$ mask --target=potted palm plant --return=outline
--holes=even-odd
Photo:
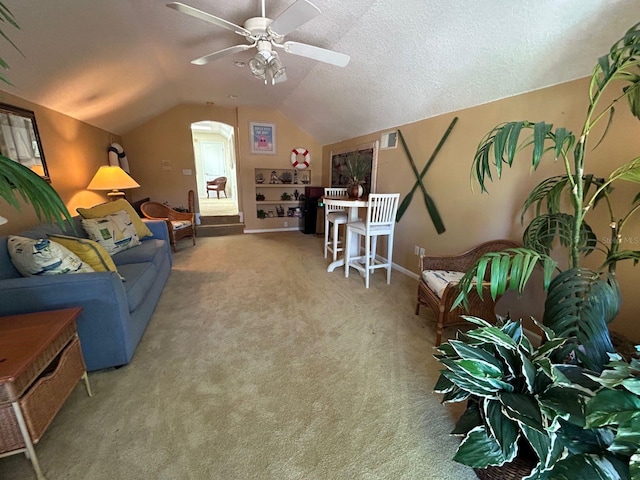
[[[524,247],[484,256],[461,281],[461,292],[456,304],[464,303],[468,292],[474,287],[473,277],[490,267],[493,293],[515,290],[521,292],[530,279],[536,265],[542,267],[547,297],[542,322],[559,336],[576,337],[562,354],[574,354],[582,364],[595,371],[601,371],[613,349],[607,327],[619,310],[620,295],[615,274],[616,262],[627,260],[640,261],[640,251],[621,248],[622,229],[640,208],[640,192],[635,198],[628,211],[620,216],[614,214],[611,198],[614,183],[621,181],[640,183],[640,157],[635,157],[603,178],[586,172],[586,155],[590,133],[598,123],[611,119],[615,108],[623,101],[627,102],[634,116],[640,118],[640,77],[638,70],[640,43],[640,24],[636,24],[611,48],[609,53],[599,58],[592,75],[589,90],[589,105],[581,133],[576,134],[562,127],[556,128],[545,122],[511,122],[498,125],[483,138],[473,159],[472,174],[483,192],[487,191],[487,181],[502,175],[527,147],[531,146],[531,167],[538,170],[544,156],[560,162],[565,166],[565,174],[548,177],[533,188],[523,205],[521,219],[531,209],[535,213],[523,236]],[[610,235],[596,236],[586,217],[599,204],[606,203],[609,213]],[[583,266],[584,257],[597,251],[604,255],[600,267],[592,270]],[[568,268],[561,270],[552,255],[552,248],[558,245],[564,248]],[[606,91],[622,84],[621,92],[611,100],[604,95]]]
[[[615,107],[626,101],[633,115],[640,118],[640,24],[636,24],[597,61],[588,89],[589,104],[582,129],[578,134],[543,122],[509,122],[496,126],[481,140],[473,160],[472,176],[486,193],[488,180],[498,177],[528,150],[532,169],[536,171],[547,157],[564,165],[565,173],[544,179],[531,192],[523,204],[521,220],[532,210],[534,215],[523,234],[523,247],[485,255],[463,276],[455,305],[465,304],[477,278],[489,279],[493,296],[511,289],[522,293],[537,266],[543,271],[543,287],[548,291],[540,327],[544,334],[542,351],[531,348],[511,323],[501,327],[481,323],[481,332],[458,333],[458,340],[440,347],[439,361],[445,366],[436,389],[445,394],[444,401],[469,401],[455,432],[465,436],[454,459],[477,468],[505,465],[519,453],[508,445],[519,446],[523,437],[535,453],[534,467],[526,479],[547,479],[566,478],[639,479],[638,432],[640,428],[640,403],[629,403],[629,394],[600,394],[603,387],[597,380],[610,374],[602,373],[614,353],[608,326],[618,312],[621,298],[615,274],[617,261],[640,261],[640,251],[621,248],[622,230],[640,207],[640,194],[636,195],[627,212],[616,216],[612,202],[613,184],[622,181],[640,183],[640,157],[635,158],[600,178],[586,170],[589,134],[600,122],[611,122]],[[597,236],[586,218],[599,203],[608,207],[610,236]],[[603,255],[598,269],[584,266],[584,257],[596,251]],[[559,268],[558,251],[565,255],[567,268]],[[622,86],[614,96],[604,94],[610,90]],[[632,381],[638,393],[637,371]],[[611,410],[626,412],[616,417]],[[517,349],[511,344],[521,342]]]
[[[347,154],[345,161],[345,166],[348,178],[348,195],[352,198],[360,198],[364,193],[363,185],[371,170],[371,161],[358,151]]]
[[[63,222],[64,220],[71,221],[71,215],[57,193],[50,184],[28,168],[0,154],[0,197],[13,207],[19,210],[21,206],[20,198],[25,202],[31,203],[39,220]],[[0,19],[19,29],[11,11],[0,1]],[[0,73],[0,81],[11,84],[7,77]],[[0,30],[1,35],[17,48],[4,32]],[[6,70],[8,66],[0,57],[0,66]]]

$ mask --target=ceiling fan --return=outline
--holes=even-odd
[[[254,76],[267,83],[270,78],[272,85],[286,80],[285,68],[273,47],[283,50],[288,53],[305,57],[344,68],[349,63],[350,57],[345,54],[302,43],[291,41],[284,41],[285,36],[313,18],[320,14],[320,10],[308,0],[297,0],[292,4],[275,19],[267,18],[265,14],[265,0],[262,0],[262,16],[247,19],[243,27],[180,2],[171,2],[166,6],[182,13],[195,17],[231,31],[245,37],[248,43],[229,47],[192,60],[192,64],[203,65],[223,57],[248,50],[254,47],[259,51],[249,62],[249,66]]]

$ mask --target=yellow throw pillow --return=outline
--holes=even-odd
[[[110,271],[117,272],[116,266],[108,252],[103,247],[93,240],[53,234],[48,237],[53,241],[65,247],[69,250],[74,253],[83,261],[92,267],[95,271],[99,272]]]
[[[152,236],[153,234],[139,216],[135,210],[126,199],[119,199],[114,201],[100,204],[90,208],[77,208],[76,210],[84,219],[91,219],[104,217],[122,210],[126,211],[130,218],[136,231],[138,238],[141,239],[148,236]]]

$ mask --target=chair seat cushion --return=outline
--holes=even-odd
[[[336,223],[347,223],[348,219],[347,213],[343,211],[336,211],[332,212],[327,213],[327,219],[329,222]]]
[[[426,270],[422,272],[422,279],[431,290],[440,298],[442,298],[443,293],[448,284],[457,284],[464,275],[464,272],[441,270]]]
[[[173,229],[174,230],[178,230],[186,228],[191,226],[192,224],[190,221],[186,220],[172,220],[171,222]]]

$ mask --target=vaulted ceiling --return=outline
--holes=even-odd
[[[165,0],[4,0],[22,29],[2,28],[21,50],[23,56],[2,40],[0,52],[11,68],[8,75],[15,86],[1,89],[119,135],[178,104],[211,102],[228,108],[240,105],[278,109],[323,144],[330,143],[557,84],[589,75],[597,59],[640,18],[639,0],[312,0],[322,13],[287,35],[286,39],[348,54],[352,59],[345,69],[288,53],[281,53],[288,81],[268,86],[252,76],[248,67],[237,67],[235,61],[248,62],[256,50],[231,55],[198,67],[190,60],[247,41],[233,32],[166,7]],[[241,26],[248,17],[261,16],[261,0],[181,0],[185,3]],[[266,16],[274,19],[296,0],[266,0]]]

